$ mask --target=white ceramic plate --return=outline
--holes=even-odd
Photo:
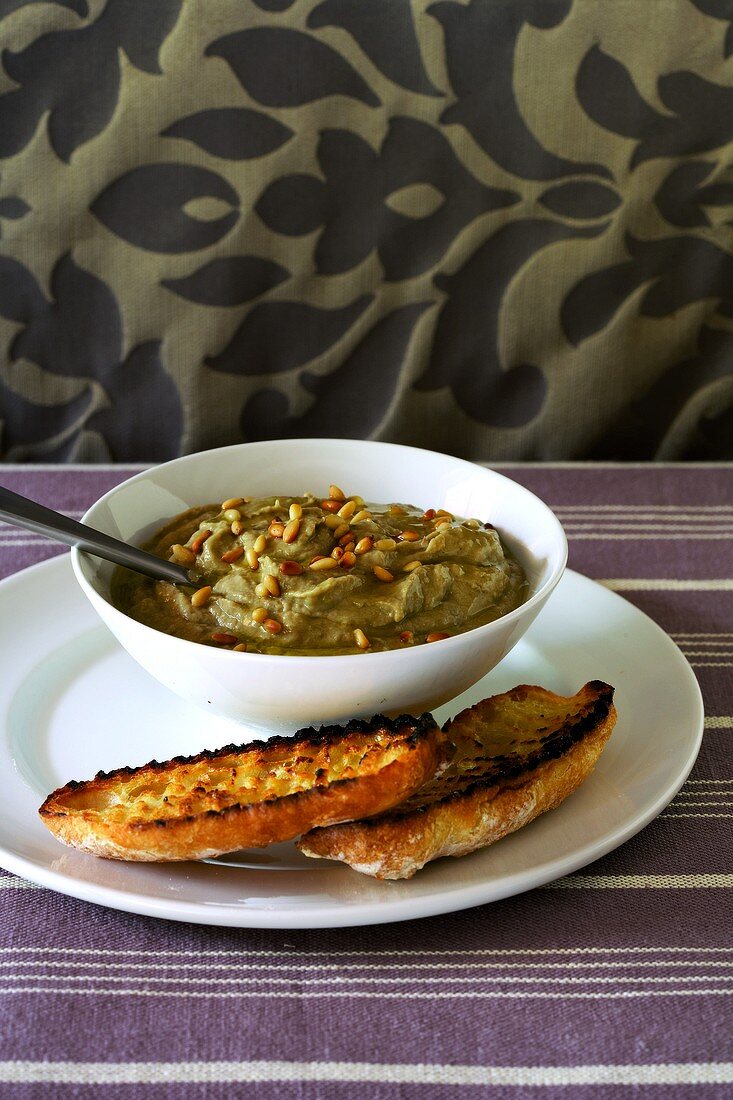
[[[48,833],[35,813],[46,794],[66,781],[91,777],[96,771],[210,749],[241,739],[241,728],[187,705],[148,676],[122,649],[96,617],[74,581],[66,555],[19,573],[0,584],[0,773],[3,777],[0,817],[0,866],[45,887],[121,910],[177,920],[239,927],[316,928],[391,922],[454,911],[520,893],[578,869],[618,846],[652,820],[678,791],[697,756],[704,722],[699,687],[685,658],[658,626],[626,601],[576,573],[568,571],[537,621],[504,661],[472,689],[435,713],[440,721],[484,697],[525,681],[570,695],[591,678],[615,685],[619,723],[592,777],[560,807],[493,846],[464,858],[435,861],[407,883],[381,883],[332,862],[308,860],[291,843],[202,863],[138,864],[106,861],[65,848]]]

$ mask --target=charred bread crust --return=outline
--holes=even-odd
[[[294,748],[301,745],[320,746],[335,744],[351,734],[364,734],[380,730],[384,730],[396,736],[402,729],[412,727],[412,731],[405,740],[411,744],[416,744],[437,725],[431,713],[425,712],[418,718],[405,714],[392,719],[379,713],[368,719],[354,719],[343,725],[332,725],[317,727],[304,727],[291,736],[274,736],[266,741],[254,740],[242,745],[231,743],[216,750],[204,750],[192,756],[179,755],[166,761],[153,760],[135,767],[126,766],[106,772],[101,770],[95,774],[94,780],[108,780],[124,777],[128,778],[148,770],[167,770],[172,765],[191,765],[203,762],[212,762],[226,756],[276,748]],[[56,795],[63,791],[78,789],[89,784],[90,780],[77,781],[70,780],[46,799],[39,812]]]
[[[589,776],[609,737],[616,719],[612,688],[598,680],[586,684],[575,696],[566,698],[526,684],[465,710],[443,728],[456,744],[454,760],[445,771],[397,808],[366,820],[313,830],[297,843],[305,855],[343,860],[356,870],[385,879],[409,878],[429,861],[447,855],[462,856],[497,840],[558,805]],[[544,725],[539,706],[556,713]],[[507,744],[516,746],[512,752],[492,751]],[[510,723],[525,721],[524,733]],[[460,773],[468,760],[467,774]],[[495,739],[492,743],[492,720]]]
[[[491,770],[471,784],[444,796],[443,801],[449,801],[502,782],[516,779],[542,764],[561,757],[603,723],[613,711],[614,688],[601,681],[590,681],[577,694],[569,699],[576,699],[584,692],[590,693],[589,705],[581,710],[565,725],[548,733],[538,727],[538,732],[543,733],[540,747],[527,754],[517,753],[492,756]],[[463,723],[484,707],[488,700],[484,700],[461,713],[443,725],[443,731],[451,740],[451,730],[460,718]],[[538,690],[532,685],[519,685],[504,694],[503,698],[520,704],[529,693]],[[408,806],[405,811],[400,806],[390,812],[396,816],[406,812],[415,812]]]
[[[364,817],[396,805],[433,776],[444,759],[446,738],[428,713],[418,719],[405,715],[393,720],[380,715],[341,726],[303,729],[293,736],[202,752],[194,756],[99,773],[92,781],[72,781],[48,796],[38,812],[46,825],[63,842],[104,857],[141,861],[200,859],[246,847],[258,847],[294,837],[319,825]]]

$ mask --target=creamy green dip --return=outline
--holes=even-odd
[[[113,600],[122,611],[155,629],[200,643],[257,652],[299,655],[324,655],[403,648],[463,632],[497,619],[523,603],[528,591],[521,566],[506,554],[492,525],[406,505],[366,504],[358,497],[330,501],[308,494],[243,500],[226,509],[218,504],[195,507],[169,521],[145,547],[160,557],[181,562],[206,579],[188,589],[118,569],[113,580]]]

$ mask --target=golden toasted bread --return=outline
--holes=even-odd
[[[142,861],[190,860],[210,857],[245,847],[258,847],[292,838],[312,828],[377,813],[403,801],[435,774],[445,755],[446,738],[428,713],[417,719],[406,715],[390,721],[382,716],[338,726],[302,730],[293,736],[238,747],[231,745],[216,751],[99,774],[92,781],[69,783],[52,793],[38,810],[43,821],[58,839],[69,845],[103,857]]]
[[[442,856],[461,856],[488,845],[533,820],[536,816],[560,804],[591,772],[615,724],[612,687],[596,681],[586,684],[575,696],[564,698],[540,687],[521,685],[504,694],[491,697],[460,713],[443,728],[455,746],[455,755],[446,769],[398,807],[368,820],[317,828],[302,837],[297,846],[308,856],[341,860],[356,870],[383,879],[407,879],[428,862]]]

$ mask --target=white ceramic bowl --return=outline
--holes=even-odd
[[[115,608],[110,599],[111,564],[73,549],[72,566],[85,595],[128,653],[154,677],[188,702],[244,724],[241,740],[382,713],[420,713],[440,705],[471,686],[503,658],[529,627],[557,584],[565,568],[568,546],[561,525],[547,506],[526,489],[500,474],[451,456],[380,442],[306,439],[265,441],[196,453],[144,471],[107,493],[84,514],[84,523],[130,543],[141,544],[169,518],[194,505],[244,494],[248,496],[324,492],[334,482],[369,501],[401,501],[421,507],[445,508],[455,514],[491,521],[528,577],[530,596],[523,605],[496,621],[441,641],[402,650],[328,656],[289,656],[231,652],[176,638],[141,624]]]

